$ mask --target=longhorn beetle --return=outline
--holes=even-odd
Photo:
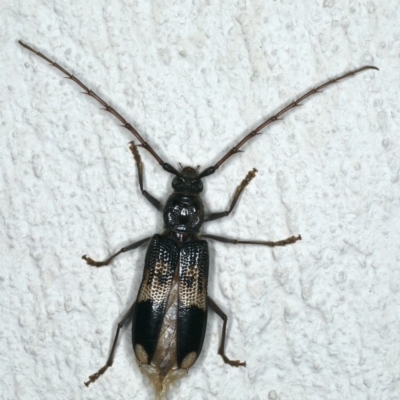
[[[47,61],[81,87],[85,94],[93,98],[101,104],[104,110],[114,115],[136,138],[140,142],[139,146],[144,148],[154,157],[164,170],[174,175],[172,182],[173,193],[168,198],[165,205],[143,188],[143,167],[137,146],[131,141],[129,148],[137,165],[140,190],[146,199],[159,211],[163,213],[164,229],[162,233],[139,240],[121,249],[104,261],[95,261],[86,255],[82,257],[90,266],[99,267],[107,265],[119,254],[135,249],[147,243],[148,247],[146,256],[142,281],[137,299],[118,325],[110,354],[105,365],[92,375],[84,385],[88,386],[94,382],[112,365],[117,342],[121,328],[132,318],[132,338],[133,348],[141,370],[148,376],[156,388],[157,398],[161,399],[165,394],[167,386],[184,375],[197,359],[201,351],[206,329],[208,306],[223,319],[222,336],[218,352],[225,363],[235,367],[246,366],[245,362],[228,358],[225,353],[225,345],[227,317],[217,304],[207,295],[207,286],[209,262],[207,239],[233,244],[251,244],[271,247],[291,245],[302,238],[299,234],[280,241],[240,240],[209,234],[200,234],[202,223],[216,220],[228,216],[234,208],[242,191],[256,175],[257,169],[251,170],[237,188],[228,211],[205,213],[200,193],[203,189],[202,179],[216,172],[223,163],[240,150],[247,141],[260,134],[263,129],[293,108],[300,106],[302,101],[334,83],[368,69],[379,69],[373,66],[365,66],[330,80],[311,90],[279,111],[245,136],[215,164],[199,172],[197,167],[181,167],[179,171],[161,158],[153,148],[125,118],[88,87],[58,64],[19,40],[20,45]]]

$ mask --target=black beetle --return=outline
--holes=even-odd
[[[212,308],[223,320],[222,337],[218,352],[226,363],[234,367],[245,366],[245,362],[229,359],[225,354],[225,342],[227,317],[214,301],[207,295],[207,287],[209,263],[208,247],[206,238],[226,243],[263,245],[271,247],[291,244],[301,239],[300,234],[280,241],[238,240],[215,235],[201,234],[200,230],[204,222],[212,221],[229,215],[235,206],[242,191],[256,175],[257,169],[251,170],[237,188],[228,211],[205,214],[202,200],[200,194],[203,189],[202,179],[214,173],[231,156],[241,151],[240,149],[248,140],[261,133],[261,130],[309,97],[319,92],[324,88],[343,79],[368,69],[379,69],[373,66],[365,66],[330,80],[305,94],[269,118],[247,135],[215,164],[199,173],[198,168],[187,167],[177,170],[171,164],[164,162],[156,152],[126,120],[113,108],[75,77],[59,65],[31,47],[19,41],[22,46],[47,61],[84,89],[84,93],[92,97],[100,103],[104,109],[114,115],[136,138],[140,143],[159,163],[164,170],[174,175],[172,183],[173,192],[164,205],[143,188],[143,167],[137,147],[132,141],[129,147],[137,164],[140,189],[145,198],[164,215],[164,231],[131,244],[102,262],[95,261],[85,255],[81,257],[90,265],[96,267],[108,265],[113,258],[124,252],[129,251],[149,242],[146,256],[142,282],[137,299],[123,319],[119,322],[110,354],[105,365],[88,378],[86,386],[95,381],[112,365],[117,341],[120,330],[125,323],[132,318],[132,341],[134,350],[141,369],[148,376],[155,386],[158,399],[163,397],[169,384],[183,376],[196,361],[201,351],[206,329],[208,307]]]

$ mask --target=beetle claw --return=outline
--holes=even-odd
[[[100,267],[108,264],[104,262],[100,262],[96,261],[89,257],[85,255],[83,255],[82,258],[83,259],[87,262],[88,265],[96,267]]]

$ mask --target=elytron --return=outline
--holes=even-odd
[[[186,374],[189,368],[195,363],[202,349],[206,328],[208,306],[223,319],[221,342],[218,351],[225,363],[235,367],[246,366],[245,362],[230,359],[225,353],[225,345],[227,317],[207,292],[209,265],[208,245],[206,239],[233,244],[248,244],[272,247],[292,244],[301,239],[300,235],[277,241],[251,240],[240,240],[209,234],[201,234],[202,224],[228,216],[234,208],[242,191],[256,175],[257,169],[252,169],[237,187],[229,208],[225,211],[206,213],[200,195],[203,190],[203,178],[213,174],[233,155],[240,152],[243,145],[258,134],[268,125],[278,120],[291,109],[301,105],[302,101],[319,92],[324,88],[367,69],[379,69],[373,66],[364,66],[328,81],[309,91],[279,111],[245,136],[217,162],[201,171],[196,168],[188,166],[177,169],[162,159],[154,149],[124,117],[78,79],[58,64],[19,40],[20,45],[48,62],[63,73],[83,89],[85,94],[93,98],[102,105],[103,109],[116,117],[126,129],[132,133],[139,143],[130,142],[129,147],[137,166],[139,186],[142,194],[163,215],[164,225],[163,232],[139,240],[123,248],[104,261],[95,261],[86,255],[82,257],[90,266],[99,267],[107,265],[119,254],[135,249],[145,244],[148,244],[141,286],[136,300],[118,325],[110,353],[105,365],[89,377],[86,386],[94,382],[112,366],[120,329],[132,319],[132,344],[141,371],[148,376],[155,387],[157,400],[163,398],[169,385]],[[164,204],[143,188],[143,164],[138,150],[139,146],[147,150],[156,160],[164,170],[174,175],[172,182],[172,193]]]

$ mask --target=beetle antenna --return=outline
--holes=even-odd
[[[50,65],[56,68],[66,75],[66,78],[71,80],[81,87],[84,91],[83,93],[93,98],[102,105],[102,109],[112,114],[121,122],[123,127],[130,131],[137,139],[140,143],[139,147],[140,146],[146,149],[157,161],[162,167],[166,171],[176,175],[179,175],[178,171],[169,164],[165,162],[157,153],[150,144],[148,144],[134,127],[119,113],[112,107],[108,104],[98,95],[77,78],[66,70],[61,66],[40,52],[31,47],[19,40],[18,43],[25,48],[50,63]]]
[[[260,131],[270,124],[281,119],[280,117],[293,108],[297,107],[302,105],[301,102],[314,94],[321,93],[321,89],[331,85],[365,70],[369,69],[380,70],[374,66],[363,66],[361,68],[351,71],[336,78],[334,78],[309,91],[299,98],[283,108],[265,121],[255,129],[248,134],[235,146],[230,150],[213,166],[207,168],[198,176],[201,178],[212,174],[229,158],[233,155],[241,151],[240,148],[248,141],[252,138],[262,133]]]

